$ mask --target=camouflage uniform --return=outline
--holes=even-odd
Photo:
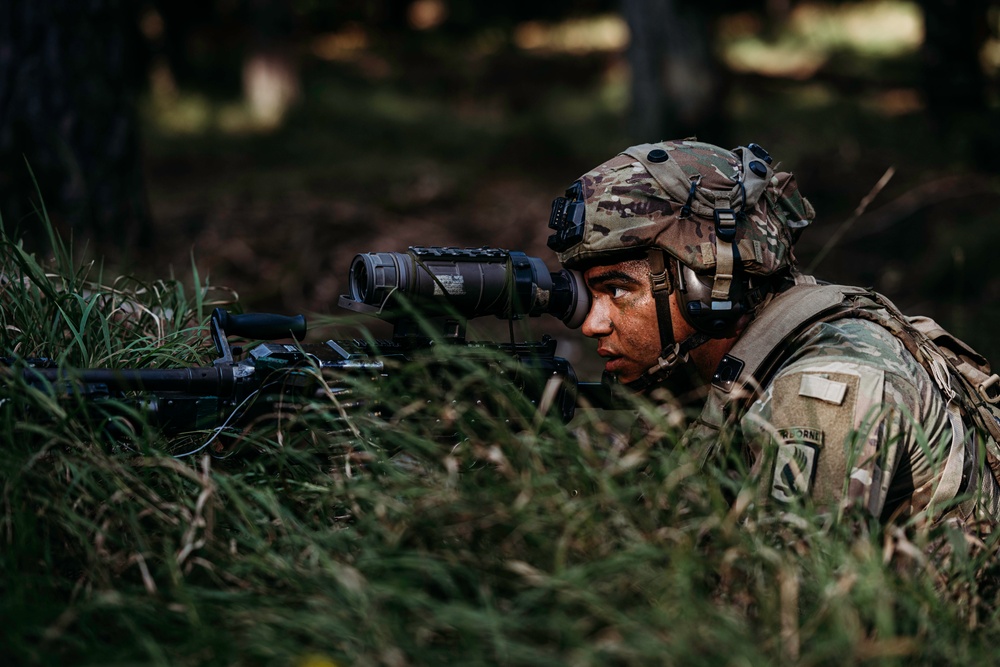
[[[810,493],[821,505],[845,501],[862,505],[873,515],[884,519],[925,509],[950,450],[952,432],[945,401],[926,371],[890,332],[875,323],[863,320],[847,319],[814,325],[791,344],[787,359],[739,423],[746,443],[775,443],[764,481],[768,495],[784,503]]]
[[[995,437],[1000,430],[990,414],[976,422],[977,410],[962,397],[965,390],[997,379],[986,366],[976,366],[974,384],[964,383],[957,369],[970,364],[945,360],[935,345],[883,297],[858,288],[825,287],[798,272],[792,249],[799,232],[813,220],[814,210],[798,191],[792,174],[773,172],[768,155],[753,144],[729,151],[691,140],[634,146],[582,176],[579,185],[585,208],[568,222],[566,199],[555,201],[550,244],[568,269],[614,263],[629,252],[644,248],[668,252],[676,267],[688,267],[711,284],[711,301],[693,310],[728,309],[736,299],[744,299],[743,309],[733,308],[732,319],[754,317],[732,350],[755,350],[761,364],[725,369],[726,357],[716,373],[705,409],[684,439],[688,446],[716,447],[727,428],[754,457],[763,493],[781,504],[809,496],[824,508],[858,505],[882,520],[906,518],[922,512],[932,518],[951,517],[969,525],[995,523],[1000,514],[1000,491],[994,466],[1000,459]],[[812,286],[832,301],[828,311],[808,314]],[[801,308],[786,313],[793,292]],[[765,287],[740,291],[733,286],[756,284]]]

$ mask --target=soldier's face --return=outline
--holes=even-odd
[[[649,266],[647,260],[632,260],[615,264],[592,267],[584,272],[584,279],[592,296],[591,309],[582,326],[582,333],[598,340],[598,354],[607,359],[605,370],[617,375],[620,382],[627,383],[637,379],[656,362],[660,351],[660,340],[655,305],[649,277]]]

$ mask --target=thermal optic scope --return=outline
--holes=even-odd
[[[580,273],[567,270],[550,272],[542,260],[522,252],[493,248],[410,247],[407,252],[375,252],[358,254],[350,265],[349,294],[340,296],[340,307],[391,320],[403,305],[399,299],[425,314],[456,315],[468,319],[488,315],[509,319],[549,314],[558,318],[571,328],[579,327],[589,312],[590,298]]]

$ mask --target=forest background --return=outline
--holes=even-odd
[[[189,279],[193,266],[213,283],[237,289],[246,310],[333,313],[354,254],[426,245],[507,247],[555,261],[544,245],[549,204],[579,174],[633,143],[691,136],[728,147],[757,141],[795,174],[820,214],[799,245],[799,260],[827,280],[875,286],[908,312],[933,315],[989,356],[1000,357],[995,335],[1000,277],[993,269],[992,250],[997,244],[997,78],[1000,65],[997,6],[986,0],[683,3],[666,0],[477,3],[454,0],[232,0],[145,2],[118,0],[16,0],[0,9],[0,166],[0,211],[6,228],[33,249],[45,247],[37,210],[42,201],[61,233],[112,272]],[[586,366],[589,356],[569,333],[561,332],[563,355]]]
[[[875,286],[910,312],[930,315],[1000,362],[996,217],[1000,8],[985,0],[847,2],[611,0],[487,3],[453,0],[163,0],[10,0],[0,3],[0,216],[0,309],[4,355],[51,355],[66,366],[170,366],[211,363],[204,324],[218,285],[236,290],[245,311],[307,312],[341,332],[332,316],[354,254],[420,245],[500,246],[542,257],[557,268],[545,244],[550,201],[581,173],[635,142],[693,135],[726,146],[758,142],[796,176],[820,214],[797,248],[802,264],[828,280]],[[776,516],[730,474],[737,461],[699,463],[686,448],[668,446],[682,428],[677,411],[637,399],[634,412],[581,410],[571,426],[540,416],[495,368],[439,348],[446,364],[392,366],[381,383],[349,375],[277,420],[226,430],[239,408],[221,405],[223,428],[163,439],[154,429],[128,433],[77,392],[44,392],[16,373],[0,374],[0,654],[5,664],[158,665],[540,665],[992,664],[1000,632],[996,535],[985,545],[944,525],[877,525],[861,508],[847,508],[841,522],[805,509]],[[560,348],[587,380],[597,374],[590,348],[555,322]],[[636,417],[651,425],[645,435],[630,430]]]

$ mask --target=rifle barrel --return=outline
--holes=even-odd
[[[122,391],[175,391],[198,395],[215,395],[234,384],[232,369],[227,367],[188,367],[175,369],[45,369],[31,368],[23,370],[25,377],[29,382],[36,381],[40,378],[52,383],[65,382],[74,382],[90,385],[104,385],[110,389]]]

